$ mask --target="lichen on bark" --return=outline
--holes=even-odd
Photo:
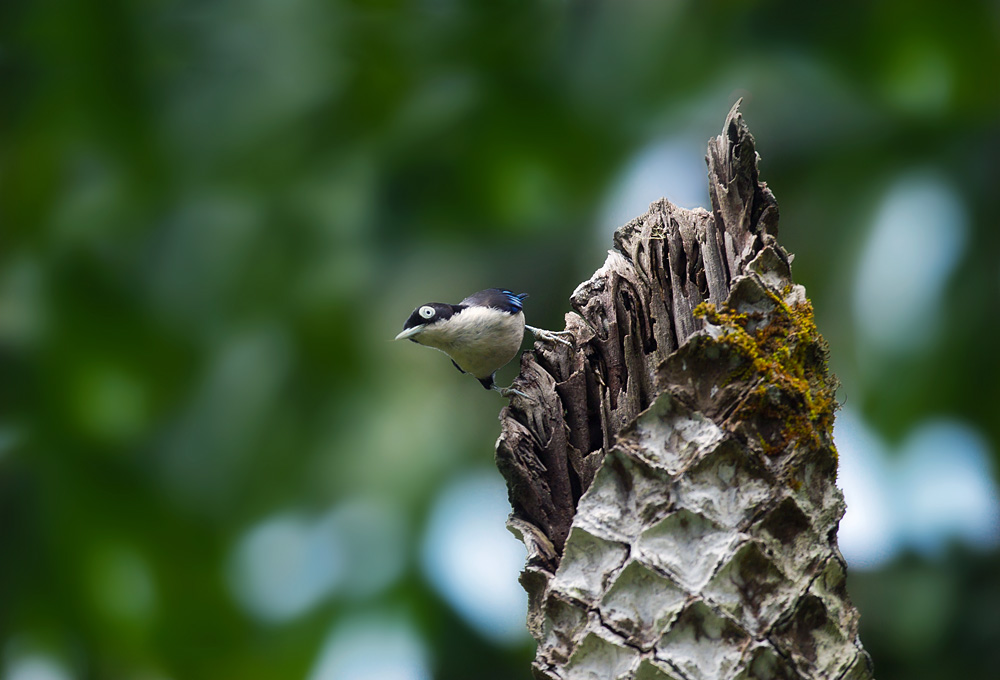
[[[777,241],[778,204],[757,173],[758,156],[737,104],[727,117],[722,134],[709,142],[707,161],[712,210],[683,210],[662,199],[617,231],[605,264],[573,293],[566,327],[574,337],[574,348],[540,343],[523,355],[516,387],[524,393],[502,411],[496,461],[507,482],[513,511],[508,525],[525,543],[529,554],[521,580],[529,595],[528,628],[539,643],[533,672],[545,679],[871,678],[871,664],[857,637],[857,614],[846,594],[846,566],[836,546],[836,529],[845,505],[835,483],[837,461],[832,439],[836,384],[826,368],[827,351],[803,288],[792,281],[790,257]]]

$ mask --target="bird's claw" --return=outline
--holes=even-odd
[[[493,389],[498,392],[501,396],[509,398],[512,395],[516,395],[522,397],[526,399],[531,400],[531,398],[526,394],[512,387],[508,387],[504,388],[502,387],[494,386]]]
[[[550,342],[557,342],[572,348],[574,345],[569,341],[559,336],[568,336],[573,337],[573,333],[570,331],[550,331],[529,326],[525,326],[529,330],[539,339]]]

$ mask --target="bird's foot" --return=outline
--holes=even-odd
[[[516,395],[522,397],[526,399],[531,400],[529,396],[522,392],[512,387],[500,387],[494,384],[492,387],[493,390],[498,392],[501,396],[509,398],[512,395]]]
[[[557,342],[565,345],[569,347],[573,347],[573,343],[559,336],[568,336],[573,337],[573,333],[570,331],[550,331],[533,327],[526,325],[525,328],[530,331],[539,339],[550,342]]]

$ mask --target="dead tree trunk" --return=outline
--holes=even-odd
[[[528,559],[520,581],[529,594],[528,626],[539,645],[533,668],[537,678],[675,680],[730,678],[872,678],[871,663],[857,636],[858,615],[846,596],[844,563],[835,538],[845,504],[835,485],[837,456],[832,439],[835,383],[827,370],[827,347],[816,329],[804,289],[791,280],[790,256],[776,241],[778,210],[773,194],[758,178],[756,150],[736,105],[727,117],[722,135],[709,142],[707,161],[713,211],[679,209],[663,199],[615,233],[615,247],[602,268],[573,292],[566,326],[575,336],[575,349],[543,343],[523,355],[517,388],[527,394],[504,409],[496,463],[507,481],[512,509],[508,527],[527,544]]]

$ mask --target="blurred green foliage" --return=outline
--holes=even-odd
[[[675,134],[705,143],[738,96],[762,156],[761,172],[782,205],[782,242],[796,254],[796,276],[809,290],[851,403],[892,442],[929,415],[952,415],[976,426],[1000,451],[1000,364],[997,360],[1000,237],[995,218],[1000,142],[1000,8],[992,2],[721,2],[224,0],[132,3],[43,0],[0,5],[0,651],[6,668],[28,654],[49,655],[73,678],[295,678],[309,675],[329,630],[365,612],[402,612],[422,640],[435,678],[527,678],[531,644],[497,645],[473,631],[427,583],[417,561],[424,520],[443,484],[460,470],[490,465],[500,401],[427,351],[388,342],[414,306],[428,300],[452,301],[494,284],[531,292],[527,311],[534,326],[559,327],[571,290],[601,264],[614,225],[600,222],[617,177],[646,145]],[[932,169],[955,190],[968,216],[967,247],[947,284],[939,339],[919,352],[872,351],[858,335],[850,300],[859,255],[881,194],[896,176],[913,168]],[[879,572],[854,575],[856,596],[879,679],[957,677],[992,677],[996,669],[997,558],[956,551],[940,563],[910,557]],[[226,574],[243,533],[268,517],[286,511],[312,517],[355,497],[383,502],[403,522],[401,574],[370,594],[334,593],[300,615],[278,622],[263,620],[240,603]]]

